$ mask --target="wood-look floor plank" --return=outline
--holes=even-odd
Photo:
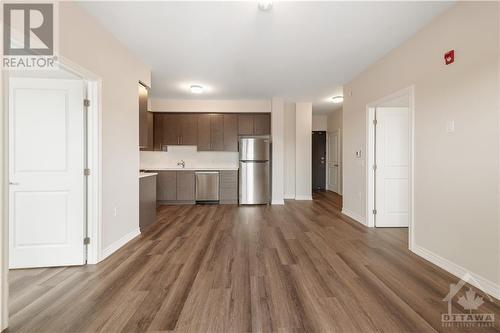
[[[441,315],[447,308],[442,299],[447,293],[450,283],[457,283],[456,278],[408,251],[408,234],[405,228],[369,229],[341,214],[342,198],[329,192],[314,193],[314,201],[286,201],[284,206],[188,205],[159,207],[156,224],[100,264],[91,266],[20,270],[12,270],[9,275],[10,293],[10,327],[7,332],[63,333],[88,332],[363,332],[500,332],[500,308],[498,301],[488,302],[481,308],[496,315],[495,327],[476,328],[460,327],[445,328],[441,326]],[[453,310],[460,311],[459,306],[455,304]]]

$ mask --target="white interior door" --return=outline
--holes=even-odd
[[[409,223],[409,113],[409,109],[405,107],[382,107],[376,109],[376,117],[377,123],[376,127],[375,158],[376,169],[375,174],[375,207],[376,211],[375,220],[376,227],[407,227]]]
[[[339,183],[340,179],[340,146],[339,131],[335,131],[330,133],[329,137],[328,148],[328,182],[328,188],[329,190],[340,194],[340,187]]]
[[[12,78],[9,82],[9,256],[10,268],[18,268],[79,265],[85,264],[84,229],[84,197],[85,193],[84,176],[84,112],[83,108],[84,86],[82,81],[75,80]]]

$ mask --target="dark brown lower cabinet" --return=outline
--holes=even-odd
[[[157,180],[157,199],[160,204],[171,203],[195,203],[195,176],[194,171],[155,171],[158,173]]]
[[[177,200],[177,171],[158,171],[157,180],[157,201],[173,201]]]
[[[156,214],[157,192],[156,194],[157,181],[156,176],[152,175],[152,176],[141,177],[139,180],[140,200],[139,213],[140,211],[140,221],[139,219],[140,230],[142,231],[151,225],[156,222]]]
[[[220,204],[238,204],[238,170],[220,170]]]
[[[156,193],[158,204],[166,204],[195,203],[195,171],[188,170],[184,171],[155,171],[158,175],[156,181]],[[220,204],[238,204],[238,170],[220,170]]]
[[[176,186],[177,194],[177,201],[184,202],[195,202],[195,175],[194,171],[177,171],[177,182]]]

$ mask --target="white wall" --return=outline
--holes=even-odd
[[[343,111],[344,110],[340,109],[329,114],[327,118],[327,132],[331,132],[338,129],[342,130],[343,126],[342,121],[343,123]]]
[[[197,168],[201,169],[206,168],[238,168],[238,152],[210,152],[202,151],[198,152],[196,146],[169,146],[167,152],[147,151],[140,151],[140,169],[146,169],[169,168],[176,168],[179,161],[184,160],[187,168]]]
[[[137,175],[139,166],[138,133],[138,80],[150,86],[150,68],[133,55],[127,48],[101,26],[99,22],[85,12],[78,4],[70,2],[59,2],[59,29],[60,51],[62,56],[94,73],[102,79],[102,248],[106,249],[111,244],[139,227],[139,184]],[[117,217],[112,213],[117,208]]]
[[[100,77],[102,85],[101,106],[102,120],[102,245],[104,249],[109,245],[131,231],[139,228],[138,196],[139,188],[137,170],[139,166],[138,139],[138,93],[137,86],[139,79],[150,86],[150,69],[135,56],[77,4],[69,2],[59,2],[59,41],[61,56]],[[7,299],[7,279],[8,263],[7,248],[8,240],[5,229],[8,222],[3,207],[5,192],[1,190],[0,197],[2,204],[0,211],[2,217],[1,246],[2,263],[1,268],[1,329],[6,327],[8,318]],[[3,151],[5,134],[4,115],[0,121],[1,134],[0,141],[3,156],[0,170],[2,182],[5,171],[6,152]],[[119,216],[113,217],[111,213],[114,206],[119,208]],[[3,91],[0,83],[0,93],[3,98]],[[2,78],[6,75],[2,71]]]
[[[296,194],[295,196],[296,200],[312,200],[312,103],[296,103],[296,145],[295,154],[296,158],[295,165],[295,182]]]
[[[284,187],[284,199],[295,199],[295,151],[296,147],[295,144],[296,134],[295,103],[285,103],[284,114]]]
[[[327,120],[328,116],[326,115],[312,115],[312,131],[327,131]]]
[[[155,98],[151,98],[150,103],[150,111],[159,112],[212,112],[223,113],[230,112],[253,113],[258,113],[262,112],[266,113],[270,113],[272,110],[271,100],[175,100]]]
[[[366,153],[366,105],[408,86],[415,85],[415,186],[414,191],[415,251],[436,262],[446,263],[446,269],[460,272],[462,268],[471,271],[475,277],[489,285],[499,286],[499,186],[500,182],[499,121],[499,4],[495,2],[460,2],[399,47],[344,86],[345,97],[343,118],[344,132],[344,207],[358,215],[365,217],[366,171],[365,165],[354,157],[354,152],[359,149]],[[453,48],[457,54],[455,64],[444,66],[443,54]],[[446,133],[447,120],[454,120],[456,132]]]
[[[273,98],[272,101],[271,125],[272,139],[272,204],[284,204],[284,126],[284,100],[281,98]]]

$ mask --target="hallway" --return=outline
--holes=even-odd
[[[315,201],[287,201],[285,206],[186,205],[159,207],[158,223],[99,265],[68,268],[38,269],[11,271],[9,277],[11,290],[10,307],[11,323],[8,332],[141,332],[145,331],[208,332],[320,332],[422,332],[449,331],[441,326],[441,314],[447,312],[446,303],[442,301],[448,292],[449,284],[458,282],[456,278],[407,251],[407,229],[368,229],[339,214],[338,197],[328,192],[314,193]],[[496,327],[499,327],[500,308],[486,301],[481,310],[496,313]]]

